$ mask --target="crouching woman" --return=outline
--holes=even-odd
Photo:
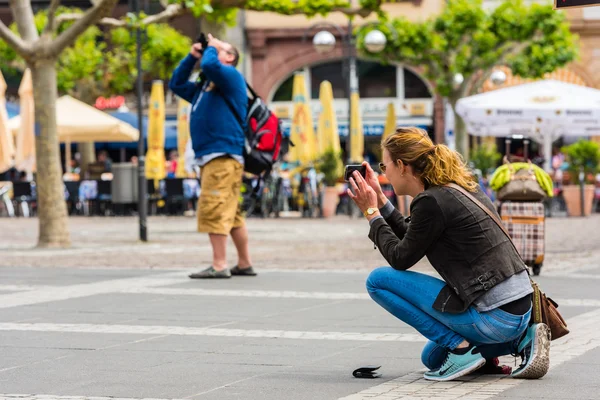
[[[367,289],[372,299],[397,318],[413,327],[429,340],[422,352],[422,362],[430,370],[424,374],[425,379],[440,381],[454,380],[497,360],[498,355],[520,354],[524,362],[511,375],[516,378],[541,378],[549,369],[549,328],[543,324],[530,324],[532,288],[526,266],[504,233],[488,215],[463,193],[445,185],[453,183],[465,189],[494,213],[494,206],[478,186],[459,154],[442,145],[434,145],[425,131],[417,128],[401,128],[382,142],[383,158],[380,168],[392,185],[396,194],[413,196],[408,219],[399,213],[384,195],[373,170],[368,166],[365,179],[356,171],[350,183],[352,190],[348,193],[370,222],[369,236],[391,267],[383,267],[372,271],[367,280]],[[442,279],[407,270],[417,263],[425,255]]]

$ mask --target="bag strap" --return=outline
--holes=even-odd
[[[244,131],[244,124],[241,117],[239,115],[230,101],[227,97],[223,95],[218,87],[215,87],[214,91],[222,97],[230,110],[238,122],[243,131]]]
[[[452,188],[460,192],[468,198],[474,203],[482,209],[501,229],[507,237],[512,245],[516,252],[520,255],[510,235],[506,229],[504,225],[500,220],[489,208],[484,205],[470,193],[462,187],[454,183],[450,183],[443,186]]]

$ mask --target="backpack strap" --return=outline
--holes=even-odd
[[[249,91],[250,91],[254,98],[255,99],[260,97],[250,85],[246,80],[245,83],[246,81],[246,85]]]
[[[244,130],[244,123],[242,119],[238,113],[236,111],[230,100],[225,96],[223,94],[218,87],[215,86],[215,87],[214,91],[220,95],[224,100],[230,110],[238,122],[243,132]]]

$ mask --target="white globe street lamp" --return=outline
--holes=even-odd
[[[464,76],[460,73],[456,73],[453,80],[455,85],[456,86],[460,86],[464,81]]]
[[[385,48],[387,41],[386,35],[379,30],[373,30],[368,32],[365,38],[365,46],[368,51],[372,53],[377,53],[381,51]]]
[[[490,78],[493,84],[497,86],[504,84],[506,82],[507,76],[505,72],[501,70],[494,70],[491,75]]]
[[[313,41],[313,45],[316,51],[321,54],[326,53],[334,49],[336,42],[335,36],[331,32],[327,31],[320,31],[314,36]]]

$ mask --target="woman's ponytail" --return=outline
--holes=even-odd
[[[478,184],[469,170],[460,154],[441,144],[435,145],[424,130],[414,127],[402,127],[397,129],[395,133],[383,140],[382,148],[388,151],[392,160],[400,160],[412,166],[414,172],[422,181],[426,187],[433,186],[441,186],[451,183],[455,183],[469,191],[477,191]]]
[[[427,162],[421,177],[426,185],[431,186],[442,186],[452,182],[470,191],[476,191],[478,184],[475,180],[473,175],[469,170],[461,155],[457,152],[452,150],[445,145],[441,144],[436,144],[432,149],[427,156]]]

